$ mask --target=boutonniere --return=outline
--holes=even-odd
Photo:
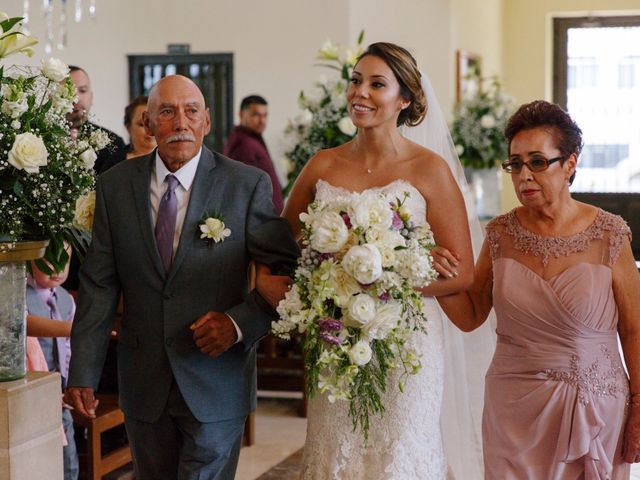
[[[209,244],[222,242],[226,238],[231,235],[231,230],[226,227],[221,214],[215,213],[207,216],[202,220],[199,226],[201,233],[200,238],[207,240]]]

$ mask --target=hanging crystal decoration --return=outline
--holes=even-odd
[[[61,0],[61,7],[59,19],[59,33],[58,31],[59,38],[57,46],[58,50],[64,50],[67,45],[67,19],[66,4],[67,0]]]
[[[80,22],[82,19],[82,8],[83,8],[82,4],[82,0],[75,0],[75,14],[74,16],[75,22]]]
[[[43,14],[45,19],[46,31],[45,53],[50,54],[53,49],[54,38],[53,25],[53,0],[43,0]]]
[[[90,0],[89,9],[89,14],[91,19],[94,20],[96,19],[97,12],[96,11],[96,0]]]
[[[23,24],[27,24],[29,21],[29,0],[23,0]]]

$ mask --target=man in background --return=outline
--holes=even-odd
[[[230,135],[224,147],[224,154],[231,158],[261,169],[270,176],[273,189],[273,203],[279,215],[283,208],[282,188],[266,145],[262,136],[267,124],[268,108],[267,101],[260,95],[250,95],[243,99],[240,106],[240,125],[236,126]]]
[[[89,120],[90,111],[93,105],[93,92],[90,79],[86,71],[78,66],[70,66],[70,76],[77,90],[77,95],[78,99],[74,106],[73,111],[68,114],[67,119],[71,124],[71,132],[73,137],[76,133],[86,126],[95,129],[103,130],[109,135],[111,142],[108,146],[97,153],[97,158],[94,167],[96,174],[100,174],[126,158],[125,144],[122,138],[113,132],[105,128],[92,123]]]

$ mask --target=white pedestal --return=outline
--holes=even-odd
[[[0,479],[15,480],[33,480],[38,479],[63,480],[63,464],[62,447],[60,378],[58,374],[45,372],[28,372],[26,378],[8,382],[0,382]]]

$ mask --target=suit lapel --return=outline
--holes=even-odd
[[[165,277],[165,271],[157,247],[151,218],[150,185],[153,162],[155,159],[155,149],[151,154],[147,156],[144,162],[140,164],[138,170],[131,181],[136,210],[143,240],[148,250],[150,258],[161,276]]]
[[[172,281],[171,280],[188,254],[194,242],[199,239],[199,225],[205,213],[211,213],[206,211],[207,206],[212,203],[212,198],[216,193],[221,191],[219,187],[221,179],[215,175],[215,170],[216,164],[214,155],[210,150],[203,146],[200,160],[192,186],[189,203],[185,217],[178,247],[171,266],[168,281]]]

